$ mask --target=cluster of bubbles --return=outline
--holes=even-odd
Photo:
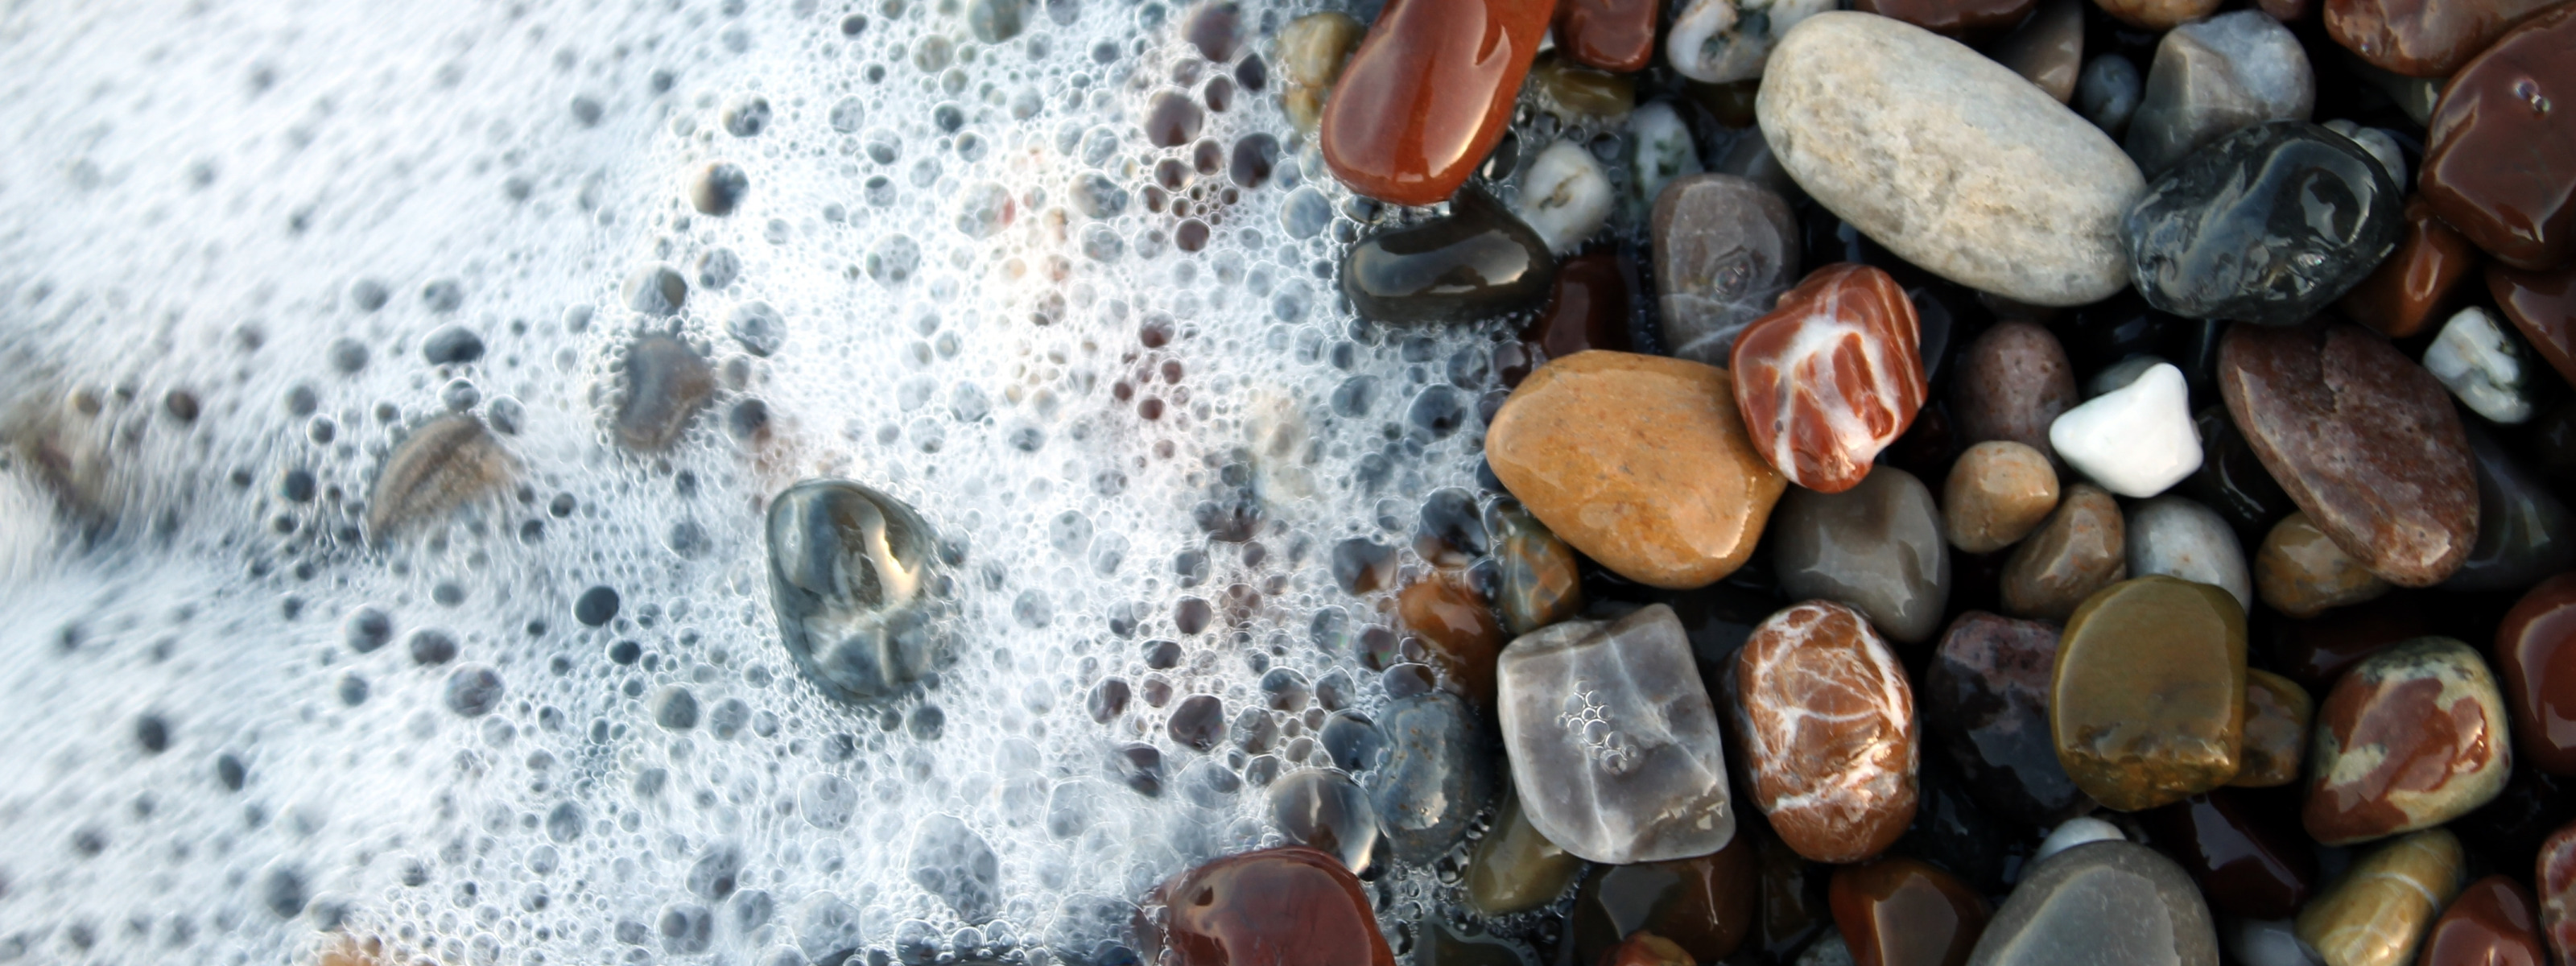
[[[306,961],[343,946],[388,962],[1118,960],[1134,901],[1197,860],[1280,841],[1256,784],[1332,761],[1305,733],[1386,699],[1350,646],[1387,608],[1336,588],[1329,548],[1358,536],[1404,547],[1427,493],[1475,484],[1478,408],[1501,329],[1390,333],[1357,325],[1331,282],[1356,211],[1265,95],[1264,38],[1301,9],[1179,7],[1171,0],[685,0],[380,5],[150,0],[23,7],[0,19],[0,130],[0,522],[0,939],[0,962]],[[856,478],[913,506],[937,533],[952,652],[920,685],[891,700],[849,705],[824,696],[781,650],[761,521],[766,501],[799,479]],[[1380,881],[1385,903],[1432,895],[1441,874],[1405,868]],[[1289,739],[1257,756],[1224,735],[1245,729]]]

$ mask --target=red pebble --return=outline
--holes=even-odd
[[[1161,931],[1169,966],[1393,966],[1393,956],[1357,879],[1332,856],[1310,848],[1292,846],[1237,854],[1214,859],[1169,881],[1156,897],[1167,906]]]
[[[2576,823],[2571,823],[2551,835],[2543,845],[2536,860],[2535,877],[2540,892],[2541,924],[2544,937],[2558,963],[2576,962]]]
[[[1390,0],[1346,66],[1323,112],[1319,141],[1332,173],[1352,190],[1375,199],[1405,205],[1428,205],[1448,199],[1490,154],[1506,130],[1523,81],[1549,25],[1554,4],[1521,0]]]
[[[1732,348],[1731,365],[1737,402],[1755,449],[1795,484],[1827,493],[1849,490],[1865,477],[1878,453],[1903,435],[1927,399],[1927,380],[1920,354],[1918,321],[1912,302],[1892,277],[1878,268],[1844,262],[1820,268],[1780,298],[1774,311],[1750,323]]]

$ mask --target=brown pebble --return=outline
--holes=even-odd
[[[2000,588],[2005,611],[2014,616],[2064,621],[2093,593],[2127,578],[2124,517],[2115,499],[2105,490],[2081,482],[2069,488],[2045,524],[2016,548],[2006,563]]]
[[[2043,522],[2059,502],[2059,482],[2045,455],[2025,444],[1994,439],[1974,445],[1953,464],[1942,498],[1945,535],[1952,546],[1969,553],[1988,553],[2015,544]]]
[[[2031,447],[2053,460],[2057,459],[2048,438],[2048,427],[2057,417],[2080,401],[2072,367],[2058,339],[2042,326],[2026,321],[2009,321],[1993,326],[1971,343],[1960,358],[1951,393],[1951,410],[1963,443],[1972,444],[1989,440],[2011,440]]]

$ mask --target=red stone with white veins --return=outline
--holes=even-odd
[[[1846,605],[1811,600],[1777,612],[1758,626],[1737,655],[1727,684],[1755,799],[1785,843],[1810,860],[1837,863],[1856,862],[1882,852],[1908,828],[1917,808],[1920,741],[1912,694],[1905,670],[1867,620]]]
[[[2550,836],[2540,850],[2536,863],[2534,880],[2539,885],[2542,932],[2558,963],[2576,963],[2576,823],[2569,823]]]
[[[1774,310],[1749,324],[1733,346],[1731,362],[1737,402],[1757,451],[1795,484],[1823,492],[1847,491],[1866,476],[1876,455],[1905,432],[1926,400],[1928,386],[1920,353],[1918,319],[1909,297],[1886,272],[1867,265],[1844,263],[1821,267],[1780,298]]]

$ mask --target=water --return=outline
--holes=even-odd
[[[1445,437],[1407,423],[1417,396],[1489,392],[1482,357],[1500,326],[1395,334],[1360,328],[1336,302],[1330,269],[1357,226],[1275,103],[1235,78],[1294,8],[1245,10],[1240,53],[1212,65],[1184,37],[1187,9],[1101,0],[1012,7],[943,0],[415,3],[150,1],[13,4],[0,25],[0,372],[0,838],[0,962],[301,962],[345,942],[373,941],[385,961],[802,963],[847,955],[1085,961],[1124,936],[1124,904],[1201,858],[1276,842],[1261,791],[1220,780],[1256,764],[1236,745],[1191,751],[1165,725],[1186,695],[1215,695],[1229,720],[1260,705],[1263,674],[1287,667],[1367,711],[1385,696],[1342,637],[1391,618],[1334,587],[1329,548],[1355,535],[1406,547],[1426,493],[1475,483],[1476,421]],[[848,476],[909,501],[945,540],[955,598],[953,663],[907,697],[860,708],[826,700],[784,655],[770,605],[761,522],[766,497],[810,476]],[[513,471],[499,492],[386,534],[366,525],[377,477],[397,441],[453,410],[491,425]],[[627,346],[670,333],[712,366],[714,396],[666,451],[632,452],[611,425],[634,381]],[[1277,713],[1284,771],[1325,764],[1322,701]],[[1234,88],[1185,145],[1148,143],[1157,99],[1207,103],[1210,84]],[[1129,742],[1155,746],[1166,764],[1158,798],[1128,788],[1114,759]],[[1257,188],[1229,174],[1237,141],[1265,133],[1287,146]],[[1105,725],[1086,709],[1095,686],[1118,677],[1137,697]],[[1391,876],[1381,901],[1429,894],[1428,869]]]

